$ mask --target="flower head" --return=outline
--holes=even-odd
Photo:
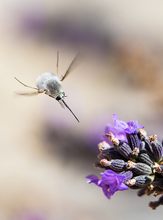
[[[154,194],[155,196],[162,195],[158,200],[149,204],[153,209],[163,204],[163,142],[161,142],[157,139],[157,135],[148,135],[145,129],[139,129],[144,127],[139,125],[137,121],[131,121],[125,122],[118,119],[117,115],[113,114],[113,125],[108,125],[105,130],[105,137],[107,142],[102,142],[98,144],[98,148],[99,152],[98,157],[96,164],[99,167],[104,169],[104,171],[99,179],[97,176],[93,175],[87,177],[89,183],[93,183],[102,189],[103,192],[107,198],[110,198],[115,192],[125,190],[129,188],[134,189],[139,189],[138,194],[140,196],[145,195],[149,195]]]
[[[124,172],[125,173],[120,174],[113,172],[115,171],[109,170],[104,171],[106,172],[101,173],[101,177],[100,180],[97,176],[93,175],[87,176],[88,183],[93,183],[102,188],[103,192],[107,198],[110,198],[115,192],[120,191],[126,190],[128,189],[128,185],[127,187],[124,182],[127,180],[128,180],[128,176],[132,177],[132,175],[129,175]]]

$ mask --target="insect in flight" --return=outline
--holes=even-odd
[[[36,95],[42,93],[43,93],[51,97],[56,99],[61,105],[62,107],[66,107],[72,114],[79,123],[79,120],[72,110],[71,109],[67,104],[64,99],[66,96],[61,84],[62,84],[62,82],[69,74],[73,69],[79,56],[79,54],[76,55],[70,64],[64,75],[60,77],[58,76],[59,58],[59,52],[57,52],[57,65],[56,63],[57,70],[57,74],[56,74],[49,72],[42,73],[36,80],[36,87],[28,86],[30,85],[25,84],[15,77],[15,78],[19,83],[28,88],[35,90],[36,91],[25,93],[17,93],[20,95],[25,95],[29,96]]]

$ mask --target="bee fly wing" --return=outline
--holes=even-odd
[[[74,113],[64,100],[62,100],[64,99],[60,100],[60,103],[61,101],[65,108],[66,107],[68,109],[78,122],[80,122],[76,115]]]
[[[79,61],[79,56],[81,56],[80,53],[77,53],[75,57],[73,59],[65,73],[61,78],[60,80],[63,81],[68,75],[75,67],[77,65],[77,61]]]

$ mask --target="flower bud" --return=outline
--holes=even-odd
[[[139,161],[145,163],[150,166],[151,166],[155,163],[150,159],[150,156],[146,153],[140,153],[138,157]]]
[[[139,176],[134,177],[135,181],[136,179],[135,186],[141,187],[144,187],[148,185],[153,182],[154,178],[154,176],[143,175],[141,175]]]
[[[104,167],[108,167],[115,171],[120,172],[122,172],[124,169],[126,165],[126,162],[123,160],[121,160],[117,159],[108,161],[104,159],[100,161],[101,165],[106,166]]]
[[[127,169],[132,170],[135,174],[142,175],[148,175],[152,174],[152,170],[151,167],[144,163],[135,163],[131,161],[128,161],[127,165]]]
[[[131,147],[132,150],[136,148],[139,148],[140,146],[140,140],[137,134],[127,134],[127,138],[128,142]]]
[[[147,139],[144,140],[145,144],[145,148],[149,156],[154,159],[153,155],[154,157],[153,152],[153,151],[150,141]]]
[[[130,159],[131,155],[132,155],[132,151],[130,147],[127,143],[123,142],[122,142],[118,145],[120,146],[117,146],[116,150],[117,148],[117,150],[124,158],[129,159]]]
[[[145,146],[145,142],[143,141],[141,141],[140,146],[140,152],[146,152]]]
[[[127,181],[126,184],[127,185],[132,188],[132,187],[136,187],[134,186],[141,188],[142,188],[148,185],[153,182],[154,178],[153,176],[145,175],[139,175],[141,176],[137,176],[132,179]]]
[[[105,150],[100,153],[104,156],[102,157],[105,158],[109,160],[114,159],[123,159],[122,155],[118,152],[117,151],[115,148],[112,148]]]
[[[156,162],[160,161],[163,155],[163,148],[161,144],[162,143],[160,143],[157,141],[152,141],[151,144],[153,152],[153,156]]]

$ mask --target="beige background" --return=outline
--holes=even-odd
[[[0,84],[0,131],[1,135],[0,142],[0,219],[4,220],[15,219],[23,219],[18,217],[25,213],[42,213],[48,220],[81,219],[87,220],[108,219],[161,219],[162,210],[161,206],[157,211],[152,211],[147,205],[151,198],[138,198],[133,190],[122,193],[117,193],[111,201],[107,200],[97,188],[86,184],[85,176],[93,171],[92,161],[87,161],[87,166],[80,164],[75,160],[67,158],[68,163],[64,163],[62,155],[50,154],[48,150],[48,143],[43,142],[41,136],[44,131],[44,123],[49,119],[54,126],[61,126],[60,121],[66,126],[65,132],[70,129],[76,135],[86,135],[92,129],[99,125],[99,131],[102,135],[102,127],[111,120],[112,113],[117,112],[123,119],[137,119],[148,128],[149,132],[162,134],[162,108],[155,106],[148,89],[131,86],[127,80],[122,74],[117,73],[117,68],[111,63],[95,58],[89,59],[78,67],[63,83],[68,96],[67,100],[73,110],[82,122],[78,125],[69,113],[60,108],[56,101],[44,96],[32,97],[19,97],[14,94],[15,91],[29,91],[14,81],[14,76],[33,86],[37,76],[44,71],[55,71],[56,61],[56,47],[47,43],[42,44],[20,34],[17,24],[18,14],[25,7],[30,7],[30,2],[14,1],[1,1],[0,6],[1,17],[0,26],[0,73],[1,77]],[[59,13],[67,8],[79,10],[86,7],[98,10],[103,20],[102,25],[106,32],[112,30],[117,39],[129,39],[129,42],[135,42],[139,45],[143,45],[151,57],[153,48],[159,48],[162,52],[163,36],[163,1],[131,1],[127,0],[123,1],[117,0],[111,1],[84,1],[80,4],[75,1],[54,1],[36,1],[34,7],[38,5],[45,10],[47,14]],[[61,48],[60,72],[64,71],[74,55],[75,51]],[[160,63],[162,54],[160,51],[160,56],[156,57]],[[62,147],[57,142],[56,148]]]

